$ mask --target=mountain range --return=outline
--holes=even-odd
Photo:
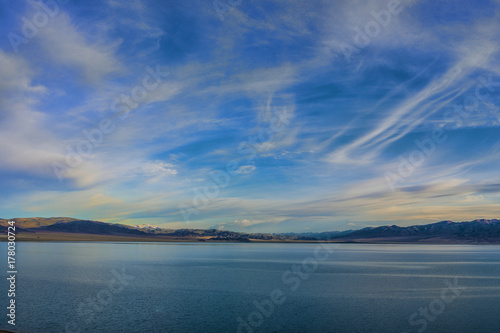
[[[212,229],[164,229],[156,226],[146,225],[131,226],[65,217],[59,217],[45,218],[28,218],[0,219],[0,234],[7,234],[8,221],[16,220],[16,237],[20,240],[109,240],[162,241],[237,241],[241,242],[258,241],[314,241],[384,243],[500,243],[500,220],[494,219],[488,220],[482,219],[466,222],[443,221],[424,225],[418,225],[403,227],[396,225],[364,228],[359,230],[337,231],[314,233],[246,233]]]

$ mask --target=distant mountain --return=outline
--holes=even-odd
[[[102,235],[147,235],[146,232],[127,226],[116,224],[112,224],[101,222],[85,220],[79,220],[70,222],[51,224],[51,225],[27,229],[34,232],[52,232],[75,233],[95,234]]]
[[[500,242],[500,221],[496,219],[488,220],[483,219],[467,222],[461,222],[443,221],[431,224],[423,225],[417,225],[406,227],[400,227],[395,225],[366,228],[352,232],[348,234],[338,238],[343,240],[368,239],[372,239],[399,241],[428,241],[432,240],[439,241],[455,241],[488,242]]]
[[[149,240],[170,240],[198,240],[231,241],[246,242],[251,239],[256,240],[314,240],[316,238],[296,235],[262,234],[257,234],[241,233],[223,230],[209,229],[177,229],[179,230],[165,229],[151,225],[138,225],[133,227],[127,225],[113,224],[96,221],[84,220],[64,217],[42,218],[26,218],[0,219],[0,233],[5,234],[7,230],[7,222],[11,220],[16,220],[16,233],[31,233],[37,235],[59,235],[56,240],[64,240],[65,235],[75,234],[88,235],[111,236],[134,236],[145,237]],[[31,238],[32,240],[40,239],[40,237]]]
[[[244,233],[213,229],[184,229],[172,230],[150,225],[139,225],[134,227],[126,225],[105,223],[97,221],[83,220],[65,217],[56,218],[16,218],[16,233],[24,233],[39,234],[60,235],[58,240],[64,240],[65,234],[99,235],[106,236],[130,236],[145,237],[149,240],[196,240],[235,241],[244,242],[252,240],[257,241],[322,241],[345,242],[391,243],[404,242],[429,243],[500,243],[500,221],[496,219],[488,220],[476,220],[468,222],[459,222],[445,221],[424,225],[417,225],[406,227],[402,227],[394,225],[390,226],[371,227],[358,230],[338,231],[315,233]],[[8,219],[0,219],[0,233],[4,235],[7,231]]]

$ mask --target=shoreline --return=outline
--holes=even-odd
[[[177,243],[181,242],[200,243],[236,243],[247,244],[251,243],[255,244],[264,243],[270,244],[275,243],[280,243],[313,244],[320,243],[343,244],[381,244],[392,245],[399,244],[446,245],[500,245],[500,240],[494,241],[460,240],[442,238],[411,240],[401,238],[397,239],[384,239],[380,238],[374,239],[360,239],[306,240],[273,240],[249,239],[249,241],[210,239],[211,237],[186,238],[163,236],[139,236],[117,235],[106,235],[67,233],[21,233],[16,235],[16,242],[116,242],[155,243]],[[7,234],[0,235],[0,242],[7,242]]]

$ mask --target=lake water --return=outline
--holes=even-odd
[[[368,245],[348,244],[319,246],[314,244],[114,243],[18,243],[18,263],[16,332],[320,332],[500,332],[500,246],[446,245]],[[4,314],[0,329],[13,329],[6,323],[7,286],[5,277],[1,283]],[[0,243],[2,258],[6,258],[6,243]]]

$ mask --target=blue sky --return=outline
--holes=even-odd
[[[2,2],[0,9],[0,134],[0,217],[65,216],[129,224],[150,224],[172,228],[219,228],[238,231],[269,232],[342,230],[389,224],[410,225],[446,220],[460,221],[500,217],[498,160],[500,156],[499,110],[500,72],[499,59],[500,1],[300,1],[238,1],[214,3],[210,1],[43,1],[45,8],[35,1]]]

